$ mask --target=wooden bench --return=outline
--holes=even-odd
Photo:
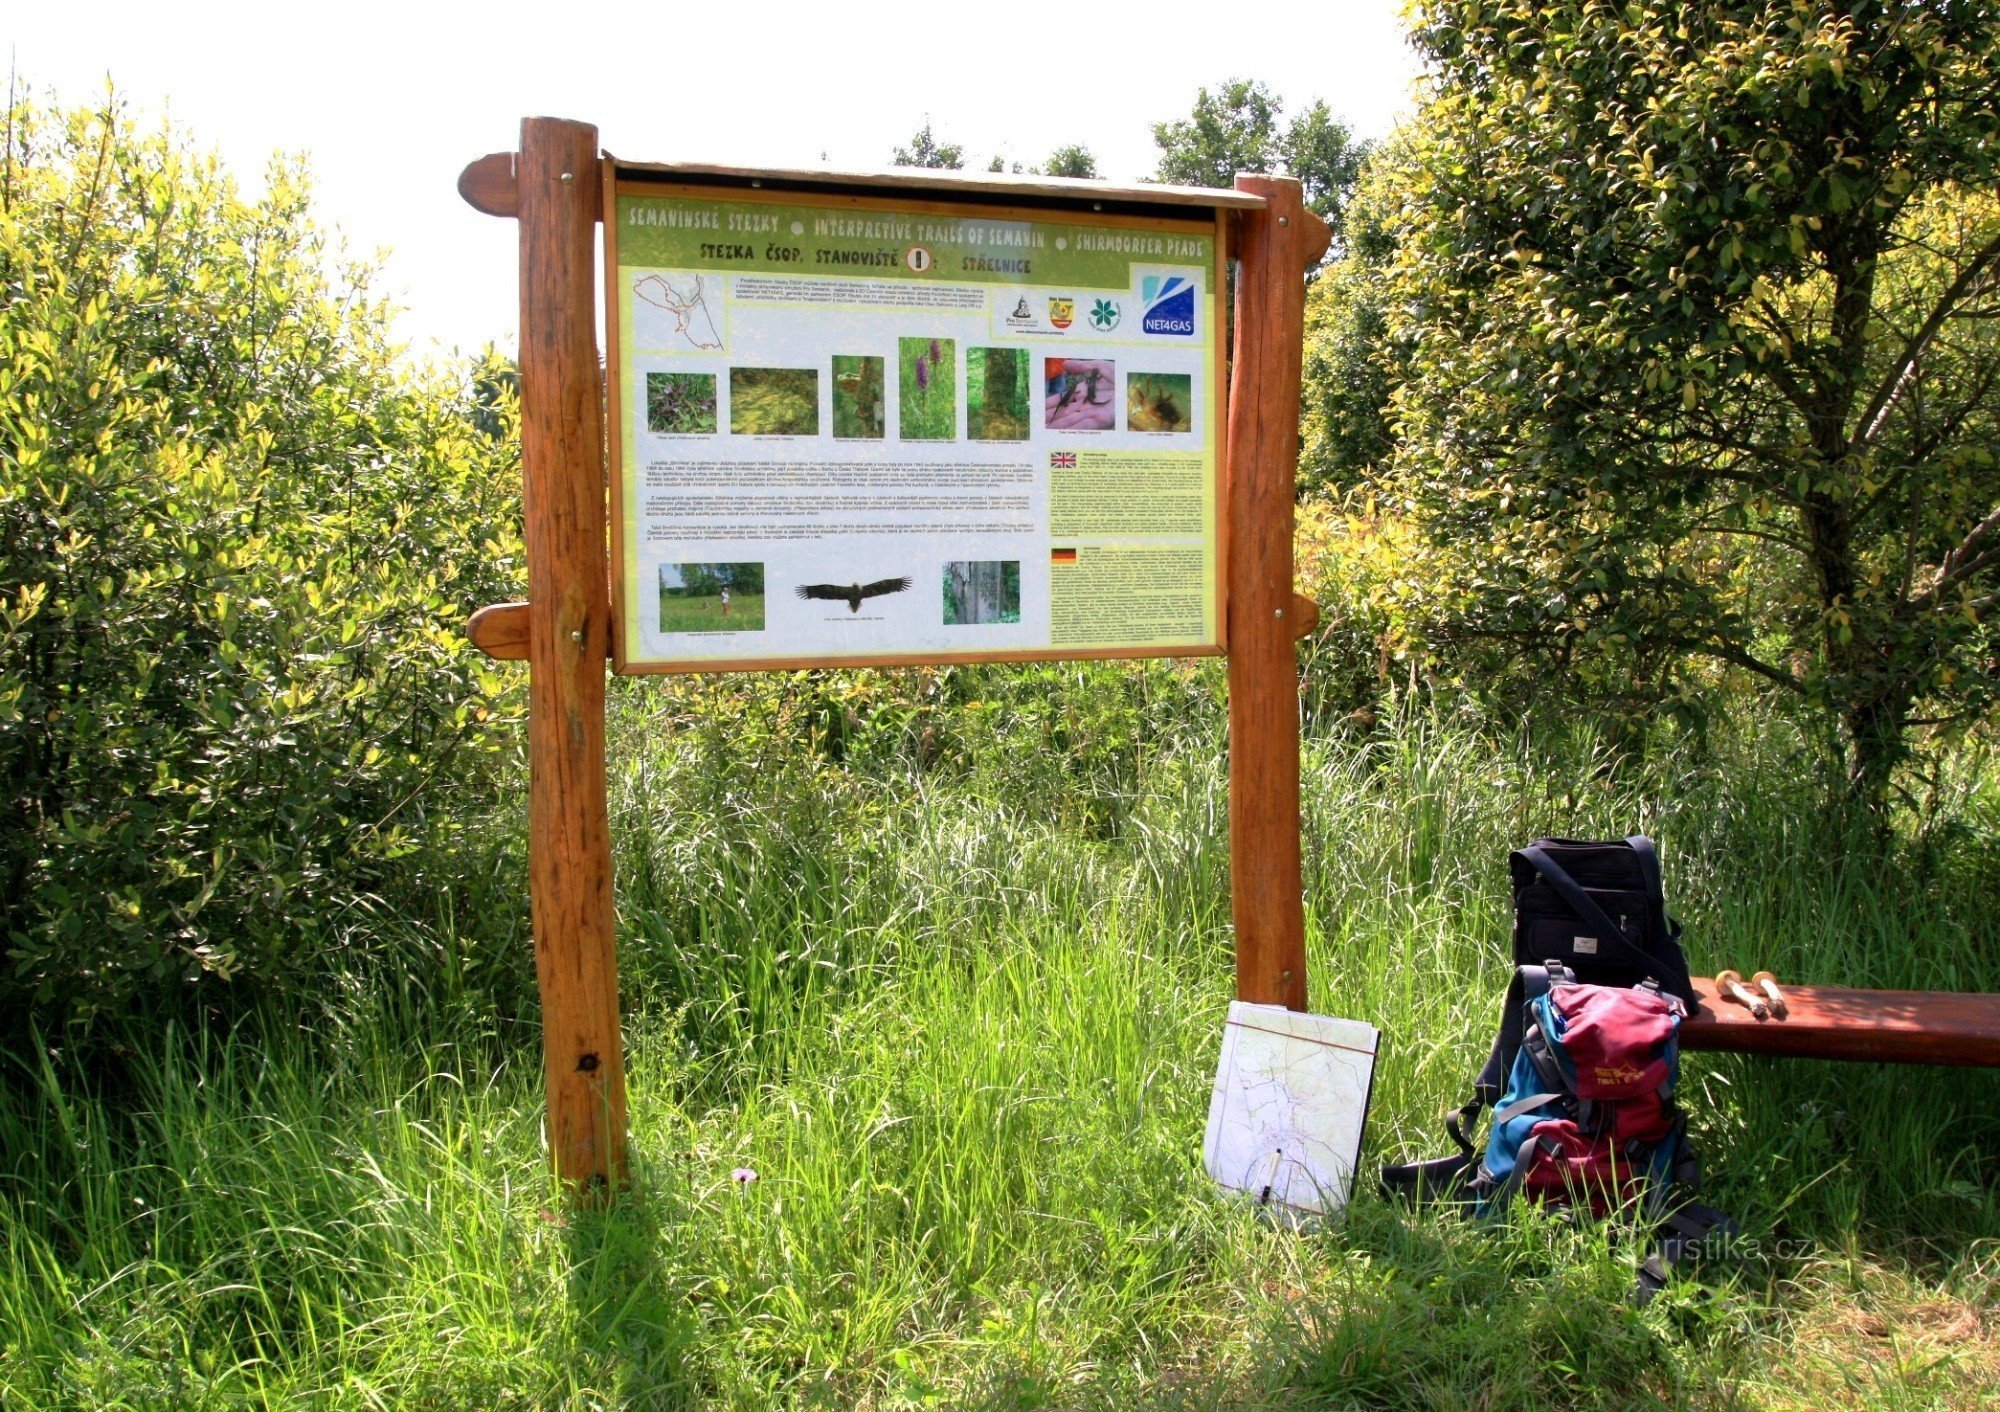
[[[1781,984],[1789,1006],[1789,1017],[1758,1021],[1747,1007],[1719,997],[1713,979],[1697,977],[1693,982],[1700,1007],[1680,1027],[1682,1048],[1691,1051],[1720,1051],[1828,1059],[1966,1066],[2000,1066],[2000,994],[1874,990]]]

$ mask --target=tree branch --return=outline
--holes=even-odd
[[[1806,686],[1790,673],[1761,661],[1746,651],[1726,644],[1703,643],[1688,645],[1692,651],[1745,669],[1791,691],[1804,695]]]
[[[1857,430],[1849,445],[1850,454],[1857,453],[1870,444],[1881,428],[1893,399],[1904,384],[1917,360],[1959,303],[1989,266],[2000,257],[2000,232],[1969,261],[1939,300],[1918,330],[1907,340],[1902,353],[1892,366],[1857,420]]]
[[[1980,542],[2000,526],[2000,507],[1996,509],[1964,536],[1957,546],[1947,553],[1941,563],[1938,576],[1925,592],[1932,595],[1975,572],[2000,553],[2000,545],[1979,549]]]

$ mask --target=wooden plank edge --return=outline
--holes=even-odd
[[[476,159],[465,166],[458,179],[457,188],[462,198],[477,211],[497,217],[519,217],[519,192],[515,168],[516,154],[512,152],[495,152]]]
[[[966,194],[1060,199],[1067,201],[1246,210],[1263,209],[1264,197],[1232,188],[1188,187],[1164,184],[1115,185],[1097,180],[899,168],[884,170],[837,170],[829,168],[754,168],[702,163],[648,163],[611,156],[620,175],[737,181],[769,181],[774,183],[940,192],[955,196]]]
[[[1302,214],[1302,250],[1306,258],[1306,268],[1310,269],[1317,265],[1330,248],[1332,237],[1331,226],[1314,211],[1307,209]]]
[[[885,667],[997,662],[1165,659],[1223,655],[1219,644],[1155,648],[1061,649],[909,655],[868,655],[806,658],[699,660],[674,663],[631,663],[621,669],[624,674],[636,675],[726,671],[787,670],[872,666]],[[483,607],[469,617],[465,633],[472,645],[493,660],[526,661],[528,654],[530,606],[527,602],[510,602]],[[1317,621],[1317,605],[1299,596],[1294,604],[1302,622],[1308,612]]]
[[[2000,995],[1944,992],[1886,991],[1824,986],[1782,986],[1790,1004],[1789,1018],[1758,1021],[1745,1007],[1718,997],[1712,978],[1697,977],[1692,980],[1700,1007],[1680,1027],[1681,1048],[1690,1052],[1730,1052],[1816,1059],[1970,1067],[2000,1067]]]
[[[1320,607],[1314,599],[1294,591],[1290,608],[1291,630],[1294,640],[1301,640],[1316,630],[1319,625],[1321,617]]]
[[[487,606],[476,611],[467,622],[466,635],[473,645],[490,658],[505,661],[525,661],[528,656],[529,628],[529,604],[525,602],[512,602]]]

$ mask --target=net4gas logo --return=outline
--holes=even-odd
[[[1192,336],[1195,331],[1195,286],[1186,277],[1149,275],[1143,277],[1141,285],[1142,331],[1146,334]]]

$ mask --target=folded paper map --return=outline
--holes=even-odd
[[[1210,1111],[1205,1147],[1206,1170],[1223,1188],[1243,1193],[1261,1205],[1328,1214],[1345,1207],[1359,1159],[1380,1032],[1365,1023],[1234,1001],[1229,1010]]]

